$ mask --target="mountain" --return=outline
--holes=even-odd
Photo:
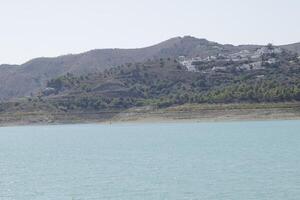
[[[256,116],[264,116],[269,119],[275,116],[289,116],[292,120],[300,115],[300,57],[294,52],[270,45],[266,46],[237,46],[212,44],[213,48],[208,48],[211,44],[206,41],[201,41],[206,43],[206,54],[197,55],[198,51],[180,48],[176,54],[174,48],[164,49],[165,55],[175,55],[175,59],[170,57],[165,58],[155,57],[144,61],[128,63],[124,65],[102,69],[93,73],[67,73],[49,80],[34,94],[30,97],[17,99],[0,103],[0,124],[60,123],[89,122],[108,121],[121,116],[126,119],[130,117],[134,119],[142,114],[149,115],[168,116],[172,118],[181,118],[183,114],[188,118],[195,116],[209,116],[213,119],[230,115],[239,116],[241,112],[246,113],[252,112]],[[8,73],[13,74],[16,67],[8,66],[2,66]],[[175,114],[169,113],[168,110],[175,110]],[[177,55],[190,55],[177,57]]]
[[[94,50],[79,54],[62,56],[51,58],[36,58],[18,66],[12,66],[4,65],[0,66],[0,101],[8,100],[13,98],[27,96],[35,94],[45,87],[48,81],[50,80],[70,73],[76,75],[86,75],[90,73],[102,72],[115,66],[124,65],[128,63],[144,62],[149,59],[170,58],[177,58],[180,56],[184,56],[188,58],[197,57],[202,57],[202,58],[219,54],[229,54],[236,53],[243,50],[253,51],[262,46],[256,45],[243,45],[239,46],[227,45],[223,45],[215,42],[211,42],[205,39],[199,39],[188,36],[183,37],[176,37],[150,47],[135,49],[106,49]],[[295,45],[288,45],[283,47],[285,48],[298,51],[300,49]]]
[[[96,73],[86,76],[75,76],[70,74],[48,81],[47,88],[38,97],[46,99],[53,100],[57,103],[61,102],[61,107],[88,109],[96,109],[98,102],[100,106],[105,103],[105,107],[113,108],[117,107],[124,108],[137,106],[140,104],[145,106],[150,105],[154,105],[158,106],[191,103],[237,103],[246,102],[250,103],[265,102],[296,101],[300,100],[300,58],[293,53],[278,47],[269,46],[259,48],[255,51],[244,50],[237,53],[233,53],[226,55],[209,56],[205,58],[198,57],[173,59],[169,58],[165,59],[155,59],[140,63],[135,63],[122,67],[113,68],[100,73]]]

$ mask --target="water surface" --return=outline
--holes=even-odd
[[[273,122],[244,122],[210,123],[124,124],[102,125],[78,125],[19,127],[0,128],[0,200],[100,200],[104,199],[119,200],[199,200],[283,200],[300,200],[300,121],[275,121]]]

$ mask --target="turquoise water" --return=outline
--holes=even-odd
[[[100,200],[104,199],[125,200],[228,200],[300,200],[300,121],[275,121],[273,122],[239,122],[217,123],[124,124],[102,125],[81,125],[16,127],[0,128],[0,200]]]

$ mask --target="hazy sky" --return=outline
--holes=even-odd
[[[54,56],[71,53],[77,53],[97,48],[121,47],[120,48],[142,47],[154,44],[172,37],[189,35],[223,43],[243,44],[248,43],[264,44],[268,43],[281,44],[300,42],[300,0],[167,0],[25,0],[0,0],[0,63],[22,63],[34,57],[47,56]]]

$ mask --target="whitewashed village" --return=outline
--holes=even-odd
[[[213,56],[209,56],[205,58],[197,57],[192,58],[188,58],[184,56],[180,56],[178,59],[181,64],[186,67],[188,71],[204,73],[225,72],[231,72],[234,70],[238,71],[259,70],[265,69],[267,67],[275,67],[279,65],[281,56],[286,52],[283,49],[278,47],[274,47],[273,45],[269,44],[268,46],[262,47],[254,51],[246,50],[242,50],[239,52],[231,54],[218,54]],[[300,59],[300,57],[297,58]]]

